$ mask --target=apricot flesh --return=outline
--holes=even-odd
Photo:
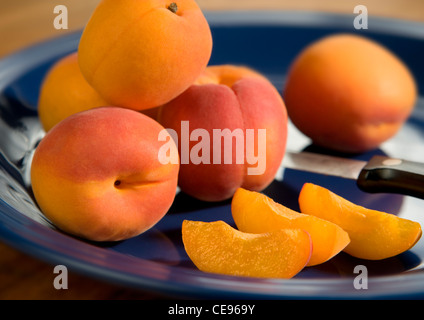
[[[377,42],[362,36],[350,34],[335,34],[318,40],[305,48],[296,58],[290,67],[283,95],[290,118],[296,127],[313,141],[317,145],[343,152],[359,153],[374,149],[397,133],[413,110],[417,96],[417,86],[412,74],[406,65],[389,50]]]
[[[182,226],[182,237],[185,249],[189,257],[199,270],[206,272],[240,276],[279,278],[291,278],[301,271],[309,260],[312,248],[310,238],[306,232],[299,229],[288,229],[260,234],[254,234],[244,233],[232,227],[223,221],[207,222],[184,220]]]
[[[323,187],[309,183],[305,183],[301,191],[299,197],[299,201],[301,212],[328,220],[338,225],[348,233],[352,242],[343,250],[353,256],[359,258],[371,260],[378,260],[388,258],[399,254],[412,248],[420,238],[422,233],[421,227],[419,223],[387,213],[370,209],[354,204]]]
[[[239,188],[234,195],[231,206],[232,215],[237,227],[240,231],[252,233],[258,233],[269,232],[281,229],[299,228],[304,230],[310,234],[313,246],[313,251],[308,266],[318,265],[330,259],[341,251],[349,244],[350,240],[348,234],[339,226],[331,222],[312,216],[299,213],[284,206],[274,201],[264,194]]]

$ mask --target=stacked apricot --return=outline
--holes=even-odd
[[[32,161],[31,172],[32,190],[39,206],[47,218],[63,231],[92,241],[117,241],[133,237],[151,228],[165,215],[173,202],[176,191],[179,166],[178,159],[171,163],[164,165],[158,159],[158,152],[162,144],[157,139],[158,134],[165,131],[160,124],[145,115],[128,109],[110,106],[93,109],[71,115],[52,128],[41,141],[36,150]]]
[[[246,67],[230,65],[209,66],[188,89],[176,98],[161,107],[157,120],[166,128],[175,133],[175,140],[180,142],[181,166],[179,176],[179,185],[182,191],[196,198],[206,201],[221,201],[231,198],[237,188],[242,187],[251,190],[261,191],[272,182],[284,156],[287,137],[287,112],[282,98],[271,82],[258,72]],[[189,126],[185,133],[181,124],[185,121]],[[193,156],[199,160],[193,161]]]
[[[71,114],[96,107],[110,105],[141,111],[155,117],[159,106],[176,97],[188,88],[204,70],[208,63],[212,52],[212,36],[207,20],[194,0],[180,0],[173,2],[158,0],[135,1],[131,0],[116,1],[112,0],[102,0],[96,8],[84,29],[79,44],[78,51],[62,58],[54,64],[45,79],[41,88],[39,104],[41,122],[46,131]]]
[[[299,196],[301,214],[273,201],[263,194],[239,188],[232,199],[231,210],[237,229],[221,221],[208,223],[187,220],[183,222],[182,233],[183,242],[188,256],[200,270],[208,272],[259,277],[291,278],[305,267],[318,265],[327,261],[343,251],[355,257],[370,260],[379,260],[392,257],[412,248],[421,237],[422,231],[419,223],[390,214],[365,208],[354,204],[325,188],[307,182],[303,187]]]

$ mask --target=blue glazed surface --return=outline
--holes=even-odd
[[[92,243],[61,233],[45,218],[34,203],[31,193],[29,175],[32,152],[43,135],[37,116],[37,100],[41,82],[48,69],[56,60],[77,48],[80,32],[40,44],[17,53],[0,61],[0,238],[5,242],[23,251],[53,264],[63,264],[80,273],[139,289],[172,296],[202,298],[297,298],[302,299],[337,298],[424,298],[424,240],[419,241],[413,249],[398,256],[381,261],[366,261],[354,258],[342,253],[323,265],[306,268],[294,278],[289,280],[244,278],[209,274],[198,271],[185,254],[181,239],[181,224],[184,219],[208,221],[223,220],[233,225],[230,209],[230,201],[210,204],[199,201],[182,193],[178,193],[170,211],[153,229],[133,239],[116,243]],[[370,18],[369,30],[354,31],[351,16],[303,13],[257,12],[207,13],[214,39],[214,46],[211,64],[227,63],[248,65],[267,75],[281,92],[289,65],[299,51],[309,43],[325,35],[338,32],[357,32],[376,40],[394,51],[411,69],[419,85],[420,98],[412,116],[400,133],[377,150],[356,157],[362,159],[367,159],[377,152],[419,161],[424,160],[424,58],[424,26],[416,23]],[[367,194],[359,190],[353,181],[284,169],[264,193],[292,209],[298,210],[297,197],[304,182],[319,184],[360,205],[388,212],[417,221],[424,225],[423,200],[391,194]],[[308,149],[321,152],[291,126],[287,147],[292,150]],[[367,290],[354,290],[354,267],[359,264],[367,266],[369,281]]]

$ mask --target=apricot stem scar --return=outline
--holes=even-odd
[[[120,180],[116,180],[114,183],[114,186],[117,187],[121,184],[121,181]]]
[[[178,7],[176,3],[174,2],[173,2],[166,8],[169,10],[174,13],[176,13],[178,9]]]

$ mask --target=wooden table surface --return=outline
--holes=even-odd
[[[165,298],[148,292],[143,292],[126,288],[103,282],[70,272],[68,279],[68,290],[58,290],[54,288],[53,281],[57,274],[53,273],[53,266],[20,252],[5,244],[0,243],[0,299],[6,300],[25,299],[37,300],[94,299],[160,299]],[[32,44],[78,30],[83,28],[99,0],[16,0],[12,1],[0,0],[0,58]],[[364,1],[350,0],[241,0],[198,0],[198,4],[204,10],[296,10],[319,11],[352,14],[355,6],[359,4],[366,5],[369,15],[381,16],[414,21],[424,22],[424,0],[368,0]],[[68,10],[68,30],[56,30],[53,26],[54,14],[53,9],[57,4],[65,5]]]

